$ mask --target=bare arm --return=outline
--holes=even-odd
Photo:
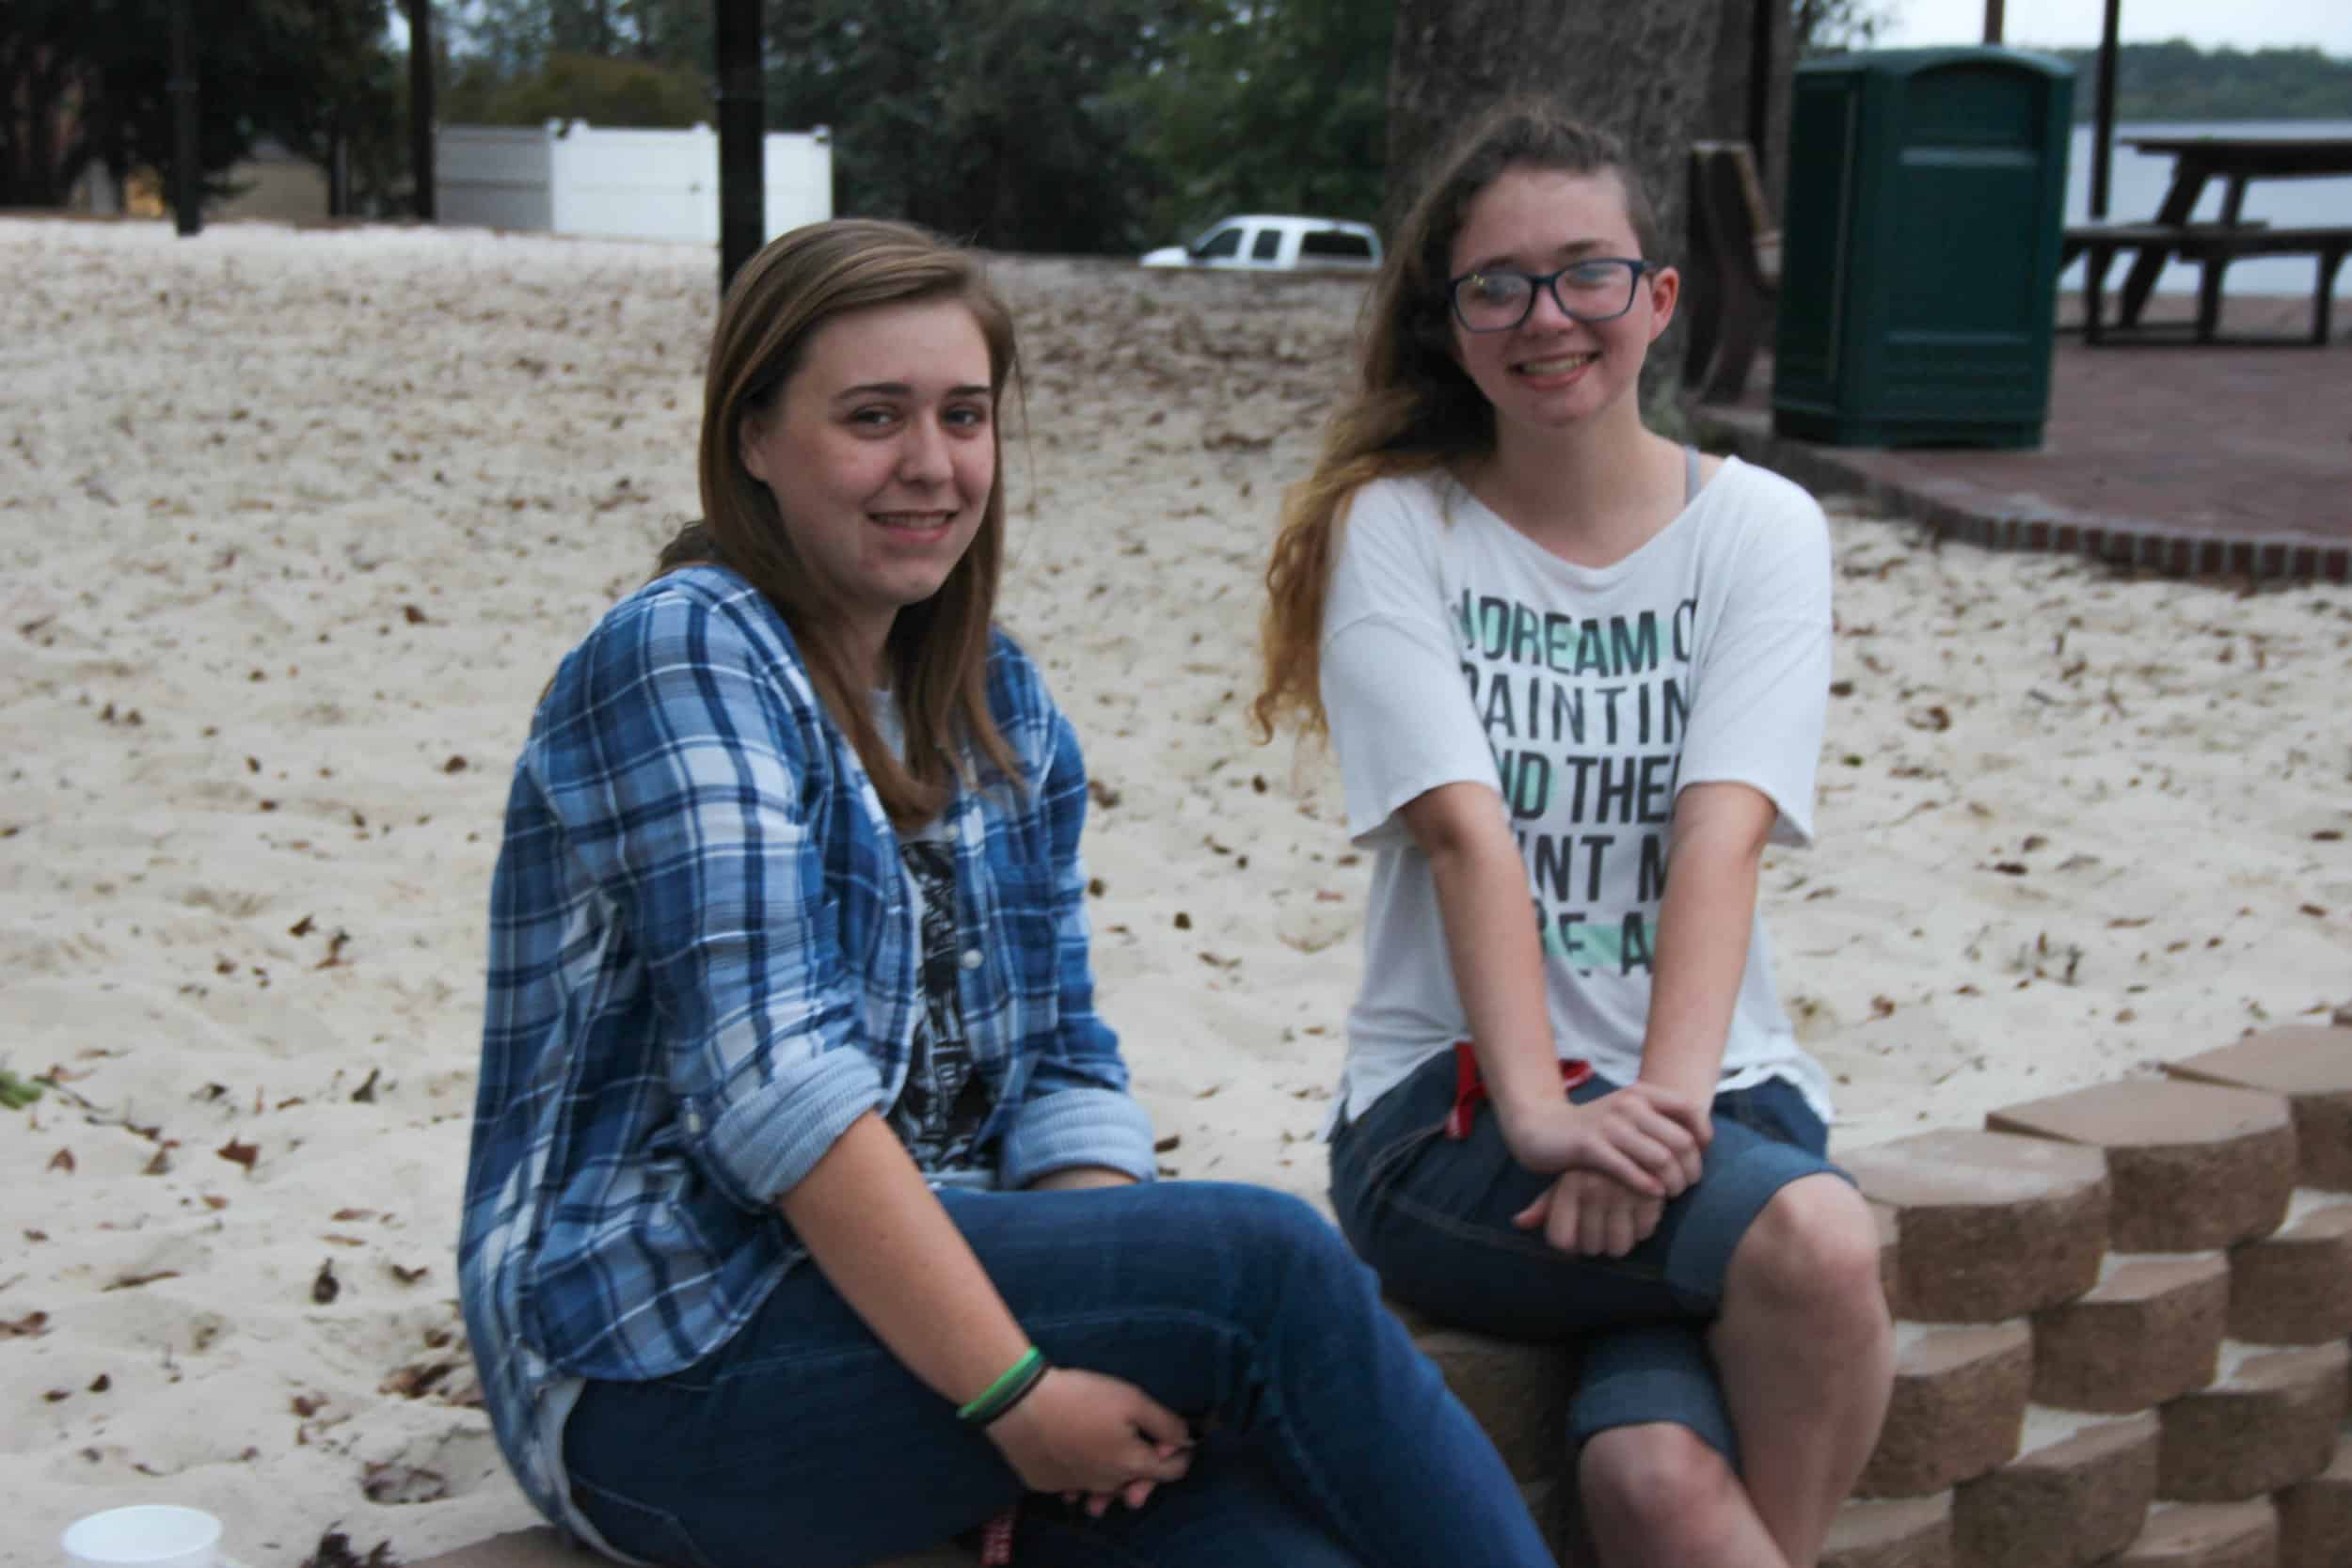
[[[1691,1096],[1702,1108],[1711,1101],[1750,946],[1762,856],[1777,812],[1769,798],[1749,785],[1733,783],[1695,784],[1680,793],[1675,809],[1670,865],[1661,909],[1651,1002],[1645,1035],[1641,1079]]]
[[[1497,795],[1483,784],[1454,783],[1428,791],[1401,808],[1406,827],[1429,861],[1450,960],[1479,1064],[1506,1144],[1521,1165],[1547,1174],[1577,1166],[1603,1170],[1645,1194],[1677,1194],[1696,1176],[1703,1124],[1695,1109],[1668,1090],[1612,1095],[1581,1109],[1564,1098],[1547,1000],[1542,951],[1524,868]]]
[[[946,1401],[961,1406],[985,1390],[1030,1348],[1026,1335],[897,1136],[870,1112],[852,1123],[801,1180],[776,1201],[829,1282],[898,1359]],[[1177,1480],[1189,1465],[1185,1422],[1131,1385],[1087,1371],[1058,1368],[986,1433],[1025,1483],[1038,1490],[1116,1494],[1138,1481]]]
[[[1560,1075],[1546,994],[1540,942],[1519,852],[1496,793],[1481,784],[1454,783],[1430,790],[1401,808],[1404,824],[1429,862],[1450,960],[1482,1074],[1512,1148],[1520,1147],[1517,1133],[1560,1100]]]
[[[778,1199],[782,1212],[833,1286],[901,1363],[947,1402],[960,1405],[977,1396],[1026,1351],[1030,1342],[898,1139],[878,1117],[869,1113],[852,1124],[801,1181]]]
[[[1766,796],[1744,784],[1712,783],[1692,785],[1678,796],[1674,816],[1672,855],[1661,911],[1653,984],[1639,1080],[1677,1093],[1708,1118],[1748,951],[1757,892],[1760,859],[1777,811]],[[1597,1172],[1572,1170],[1515,1219],[1523,1229],[1541,1229],[1554,1247],[1586,1255],[1622,1256],[1653,1231],[1661,1212],[1657,1198]]]

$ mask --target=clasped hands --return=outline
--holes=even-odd
[[[1498,1106],[1502,1134],[1517,1163],[1534,1171],[1557,1173],[1556,1180],[1513,1219],[1522,1230],[1539,1231],[1553,1248],[1577,1255],[1622,1257],[1655,1230],[1666,1203],[1698,1180],[1712,1125],[1706,1103],[1680,1092],[1640,1080],[1578,1106],[1562,1098],[1514,1113]]]
[[[1022,1402],[986,1430],[1022,1481],[1032,1491],[1053,1494],[1100,1518],[1115,1501],[1139,1509],[1158,1485],[1184,1478],[1191,1463],[1194,1440],[1185,1420],[1125,1380],[1079,1369],[1055,1367]]]

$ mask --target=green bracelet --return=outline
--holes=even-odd
[[[1005,1414],[1032,1389],[1049,1369],[1041,1351],[1033,1345],[979,1395],[957,1410],[959,1420],[982,1429]]]

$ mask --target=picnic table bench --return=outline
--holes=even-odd
[[[2223,277],[2233,260],[2264,255],[2312,255],[2316,261],[2316,279],[2311,344],[2325,345],[2330,336],[2332,297],[2336,276],[2346,254],[2352,252],[2352,227],[2274,227],[2258,222],[2214,224],[2122,223],[2068,226],[2062,235],[2061,266],[2080,254],[2085,260],[2085,341],[2095,346],[2108,340],[2103,300],[2106,275],[2119,252],[2130,249],[2140,256],[2171,254],[2200,263],[2201,273],[2193,337],[2200,344],[2217,342]],[[2137,311],[2126,306],[2124,325],[2136,325]]]
[[[2137,330],[2143,307],[2169,257],[2197,261],[2201,269],[2194,338],[2199,343],[2216,342],[2222,277],[2232,261],[2256,255],[2311,255],[2317,267],[2313,330],[2309,339],[2264,339],[2257,341],[2327,343],[2335,276],[2347,250],[2352,250],[2352,226],[2275,226],[2240,217],[2249,183],[2259,180],[2302,180],[2352,177],[2352,137],[2196,136],[2127,137],[2126,144],[2141,152],[2173,158],[2173,178],[2153,221],[2075,225],[2062,230],[2062,264],[2079,254],[2086,258],[2086,341],[2095,345],[2108,340],[2102,306],[2103,277],[2118,252],[2128,248],[2136,254],[2120,293],[2115,327]],[[2189,221],[2206,186],[2217,181],[2223,186],[2219,220],[2214,224]]]

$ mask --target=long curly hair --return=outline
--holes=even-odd
[[[1311,736],[1328,733],[1319,689],[1321,631],[1327,584],[1347,504],[1355,492],[1373,480],[1446,466],[1491,451],[1495,436],[1492,407],[1455,359],[1445,295],[1452,249],[1472,200],[1508,168],[1524,167],[1574,174],[1615,173],[1624,189],[1630,222],[1645,257],[1659,256],[1656,211],[1621,143],[1610,134],[1581,123],[1542,99],[1502,101],[1468,127],[1438,160],[1403,222],[1366,305],[1359,385],[1327,424],[1314,470],[1287,492],[1265,580],[1269,594],[1261,624],[1262,689],[1250,706],[1254,727],[1263,741],[1287,720]]]
[[[894,825],[904,830],[930,821],[944,806],[974,749],[1007,779],[1020,780],[1023,770],[989,713],[986,670],[1005,537],[1001,426],[991,421],[997,473],[974,540],[935,595],[898,611],[882,655],[904,718],[904,760],[884,741],[841,653],[835,610],[799,557],[771,491],[747,470],[739,454],[744,424],[772,408],[818,330],[843,314],[886,306],[954,299],[969,309],[988,346],[992,390],[999,399],[1019,372],[1012,317],[969,254],[912,225],[849,218],[809,225],[778,237],[741,267],[723,300],[708,356],[698,461],[703,518],[687,526],[660,551],[655,576],[699,563],[723,564],[749,581],[790,626],[818,697],[855,750]]]

